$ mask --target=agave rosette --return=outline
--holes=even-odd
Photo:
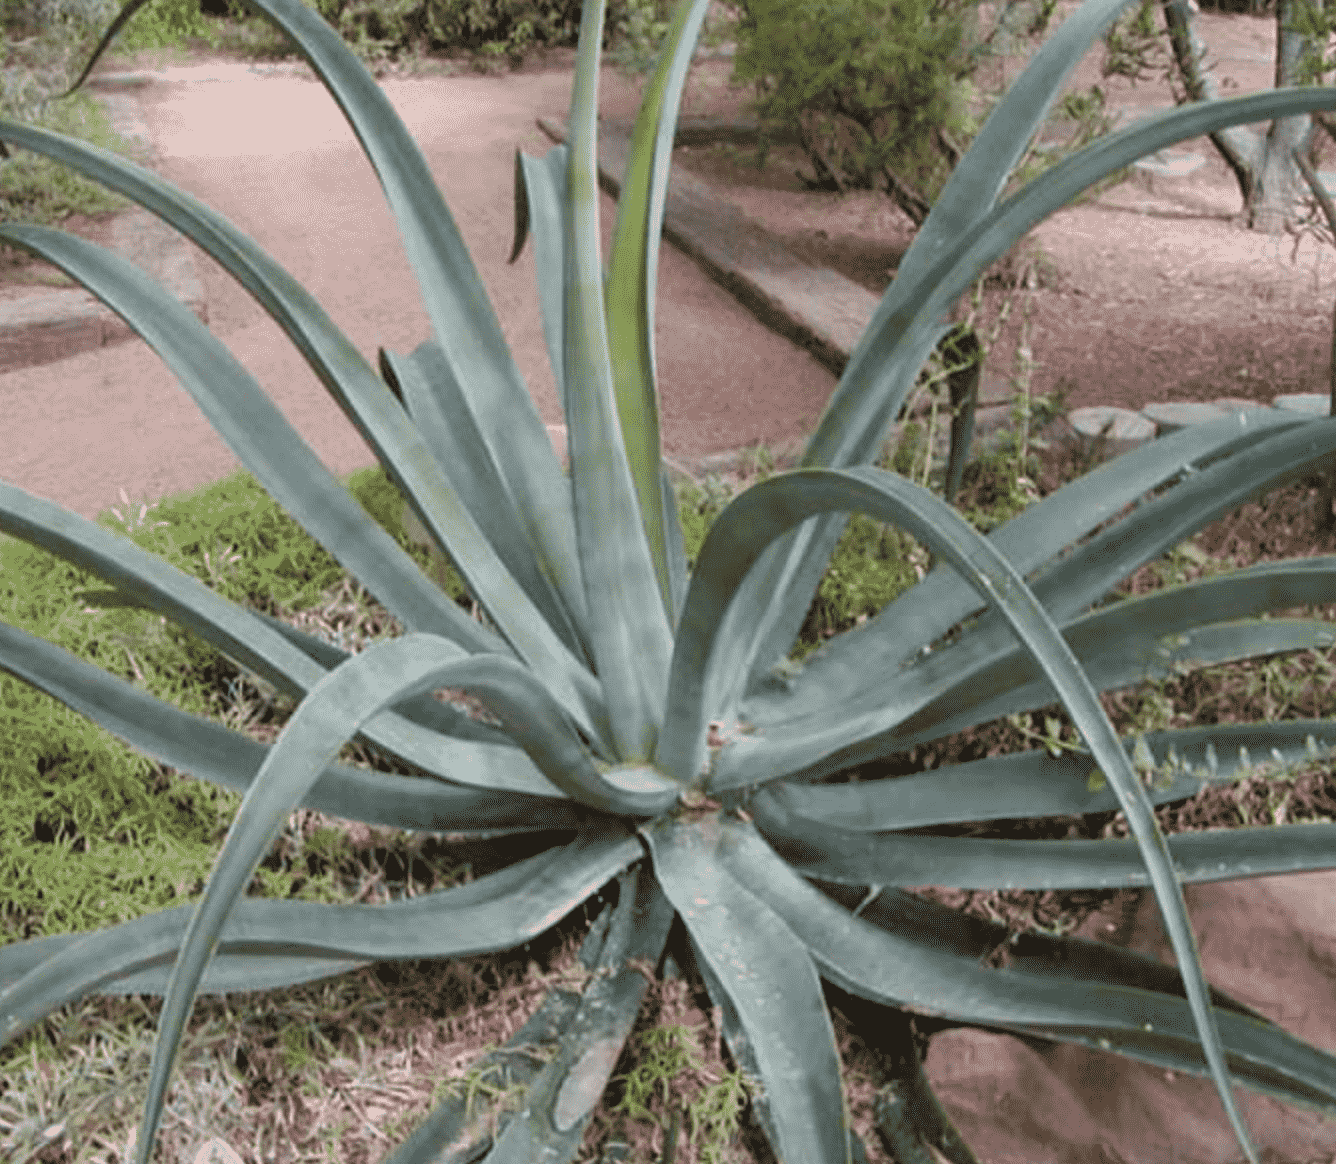
[[[538,160],[516,153],[517,251],[533,231],[544,330],[569,430],[569,474],[563,473],[451,215],[420,153],[386,98],[334,31],[298,0],[246,0],[294,41],[348,118],[382,185],[428,308],[434,337],[406,356],[382,351],[378,376],[296,281],[224,218],[149,171],[56,133],[0,121],[0,141],[54,157],[156,213],[214,256],[280,324],[368,443],[489,620],[470,619],[350,497],[226,349],[177,301],[121,257],[46,227],[3,225],[0,237],[57,265],[109,305],[158,352],[258,482],[409,630],[354,655],[221,597],[133,544],[10,484],[0,484],[0,528],[97,573],[123,595],[186,626],[301,704],[272,746],[186,713],[20,630],[0,624],[0,665],[164,763],[245,792],[201,901],[93,933],[49,936],[0,948],[0,1033],[8,1042],[55,1008],[91,993],[165,995],[136,1160],[148,1160],[184,1027],[197,994],[297,985],[381,960],[440,958],[513,948],[617,883],[581,954],[595,974],[579,999],[556,995],[516,1038],[546,1040],[553,1055],[528,1073],[525,1110],[502,1116],[488,1160],[571,1160],[636,1016],[646,982],[632,964],[660,963],[674,918],[717,1005],[734,1061],[757,1081],[753,1110],[780,1159],[825,1164],[857,1158],[822,980],[882,1006],[1104,1049],[1213,1079],[1241,1145],[1255,1159],[1230,1083],[1336,1113],[1336,1061],[1205,984],[1181,884],[1336,866],[1336,826],[1318,824],[1163,837],[1152,807],[1236,775],[1239,745],[1296,760],[1328,732],[1326,720],[1161,732],[1140,746],[1175,761],[1168,785],[1145,788],[1095,694],[1188,661],[1215,663],[1331,644],[1329,624],[1263,615],[1332,601],[1336,557],[1276,563],[1091,610],[1127,574],[1250,497],[1310,473],[1336,450],[1336,422],[1252,412],[1155,441],[1066,487],[983,538],[935,495],[871,464],[960,294],[1035,223],[1136,158],[1215,129],[1336,107],[1336,89],[1292,89],[1178,107],[1095,141],[999,204],[996,198],[1073,67],[1128,0],[1089,0],[1064,23],[995,110],[937,200],[845,370],[799,468],[749,488],[718,517],[689,576],[658,434],[653,323],[658,249],[678,103],[709,0],[682,0],[635,127],[609,266],[600,263],[595,150],[602,0],[584,4],[567,142]],[[563,829],[570,840],[467,885],[376,907],[246,899],[244,889],[290,813],[301,806],[376,825],[457,833]],[[1152,887],[1183,975],[1148,958],[1074,939],[1031,938],[999,969],[980,962],[1006,933],[904,893],[917,884],[988,888]],[[896,524],[931,549],[938,566],[867,625],[830,641],[799,667],[784,662],[848,512]],[[1089,749],[1079,756],[1024,752],[894,780],[830,782],[848,766],[1057,699]],[[1126,813],[1132,839],[1021,842],[903,834],[953,822],[1113,810]],[[390,1157],[394,1164],[439,1159],[467,1125],[463,1102],[446,1099]],[[430,774],[399,776],[336,764],[341,747],[356,736]],[[442,686],[469,690],[501,721],[486,729],[430,696]],[[95,57],[144,0],[129,0]]]

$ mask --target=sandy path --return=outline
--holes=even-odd
[[[182,68],[141,90],[145,117],[162,157],[159,171],[247,231],[307,287],[374,366],[378,347],[409,352],[429,334],[428,321],[377,181],[341,114],[322,86],[287,72],[260,77],[240,68]],[[0,376],[0,409],[6,417],[6,439],[0,450],[0,477],[89,517],[117,501],[121,488],[135,500],[196,487],[232,472],[238,463],[156,355],[139,341]],[[498,77],[466,76],[387,80],[383,86],[428,159],[481,273],[519,366],[547,423],[561,421],[541,330],[531,246],[512,267],[505,264],[513,239],[513,151],[542,155],[551,145],[534,124],[539,113],[563,115],[569,102],[570,72],[552,69]],[[814,422],[835,381],[808,353],[769,331],[670,245],[661,252],[657,343],[665,450],[679,457],[793,438]],[[375,462],[372,454],[276,325],[218,265],[199,251],[212,330],[255,377],[333,472],[342,474]],[[605,257],[615,221],[615,202],[602,197]]]

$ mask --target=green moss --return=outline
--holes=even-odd
[[[0,876],[7,889],[0,943],[49,934],[99,929],[163,908],[198,900],[242,797],[229,789],[168,772],[58,701],[11,676],[0,674],[0,729],[9,746],[0,764],[0,790],[8,809],[0,820]],[[0,621],[34,634],[197,715],[224,719],[229,692],[243,682],[235,666],[204,640],[150,611],[127,605],[99,578],[12,537],[0,537]],[[233,601],[265,611],[310,609],[344,576],[338,564],[245,473],[240,471],[222,482],[148,506],[117,507],[97,520]],[[329,901],[337,897],[330,869],[348,855],[337,833],[307,847],[305,862],[271,856],[257,873],[251,893]],[[425,568],[427,553],[409,544],[398,519],[397,494],[379,466],[346,479],[353,494]],[[292,704],[276,697],[280,709],[290,713]],[[136,860],[125,860],[127,845],[135,850]]]

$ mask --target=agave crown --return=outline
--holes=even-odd
[[[201,901],[96,932],[20,941],[0,950],[0,1036],[9,1041],[56,1007],[93,992],[165,994],[136,1161],[148,1160],[184,1027],[197,994],[296,985],[383,959],[439,958],[509,948],[537,935],[616,879],[617,903],[600,915],[582,953],[596,974],[575,1007],[551,1012],[554,1053],[492,1145],[495,1160],[570,1160],[631,1028],[646,982],[631,964],[660,963],[673,919],[680,918],[736,1062],[759,1083],[753,1108],[779,1159],[828,1164],[863,1156],[850,1129],[823,980],[876,1005],[1104,1049],[1213,1079],[1240,1142],[1256,1160],[1229,1084],[1336,1111],[1336,1061],[1205,984],[1181,884],[1336,865],[1336,825],[1162,836],[1151,808],[1235,773],[1239,745],[1293,759],[1316,747],[1326,720],[1159,732],[1138,747],[1172,759],[1169,785],[1147,790],[1096,696],[1188,659],[1208,663],[1330,644],[1327,623],[1259,618],[1269,610],[1332,602],[1336,558],[1274,563],[1091,610],[1123,577],[1251,496],[1304,475],[1336,451],[1336,421],[1251,413],[1178,432],[1067,486],[984,538],[933,493],[871,464],[961,292],[1030,228],[1101,178],[1162,147],[1221,128],[1336,107],[1336,89],[1292,89],[1177,107],[1094,141],[999,204],[1005,182],[1074,66],[1127,0],[1087,0],[1056,32],[991,116],[934,205],[844,371],[799,467],[746,490],[719,515],[689,576],[658,435],[653,318],[658,251],[678,102],[709,0],[681,0],[635,127],[606,277],[599,257],[595,101],[604,0],[584,3],[567,144],[516,161],[517,253],[532,230],[544,329],[569,433],[569,475],[563,473],[452,217],[420,152],[383,93],[330,27],[298,0],[246,0],[294,41],[346,115],[382,185],[429,312],[434,337],[406,356],[381,351],[379,376],[296,281],[224,218],[149,171],[56,133],[0,122],[0,140],[56,158],[151,210],[214,256],[278,322],[358,429],[488,618],[470,619],[350,497],[218,339],[133,264],[54,229],[5,224],[0,237],[59,266],[118,313],[156,350],[261,485],[410,631],[353,655],[222,597],[125,540],[10,484],[0,484],[0,527],[100,575],[124,595],[186,626],[301,704],[271,747],[184,712],[20,630],[0,624],[0,665],[167,764],[245,792]],[[246,899],[243,891],[290,812],[301,806],[389,827],[459,832],[567,829],[574,839],[465,886],[376,907]],[[1000,970],[980,963],[1000,933],[902,891],[921,884],[983,888],[1152,887],[1181,970],[1080,940],[1032,939]],[[896,524],[930,549],[938,566],[863,628],[832,640],[799,668],[783,662],[849,512]],[[831,782],[849,766],[1058,699],[1085,741],[1082,755],[1023,752],[893,780]],[[1133,839],[1027,843],[903,834],[953,822],[1112,810],[1125,812]],[[397,1163],[441,1158],[464,1124],[459,1104],[448,1100],[390,1158]],[[428,777],[391,776],[334,762],[354,736],[415,765]],[[486,730],[430,696],[446,685],[473,692],[502,723]],[[95,58],[144,0],[130,0],[102,40]]]

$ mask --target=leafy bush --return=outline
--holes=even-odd
[[[991,105],[997,97],[979,91],[974,78],[983,60],[996,54],[1011,55],[1043,34],[1055,8],[1055,0],[1010,0],[985,36],[980,34],[978,6],[947,0],[745,0],[735,31],[738,44],[733,80],[756,87],[754,106],[762,133],[757,165],[764,165],[772,141],[782,132],[794,133],[814,172],[798,176],[812,189],[844,192],[849,189],[882,189],[918,227],[924,221],[938,193],[983,123],[970,106],[980,95]],[[1031,145],[1010,179],[1014,189],[1110,128],[1100,88],[1066,94],[1056,115],[1076,127],[1060,148]],[[1125,168],[1095,189],[1124,179]]]
[[[114,0],[1,0],[0,25],[6,32],[4,65],[0,70],[0,116],[18,117],[130,157],[135,154],[131,146],[115,132],[100,102],[81,92],[55,101],[77,78],[77,63],[90,51],[117,8]],[[95,215],[124,208],[131,203],[79,174],[40,155],[22,151],[0,166],[0,221],[46,224],[60,221],[72,214]],[[0,246],[0,262],[7,265],[27,259],[8,246]]]
[[[969,138],[978,129],[968,111],[970,65],[965,57],[967,21],[962,7],[931,0],[748,0],[738,30],[733,80],[753,84],[759,95],[755,107],[763,128],[794,128],[815,171],[808,184],[819,189],[873,188],[883,180],[889,194],[919,224],[952,167],[936,140],[938,134]]]

